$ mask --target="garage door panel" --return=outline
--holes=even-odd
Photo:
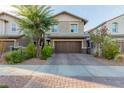
[[[4,52],[6,52],[10,50],[10,46],[14,46],[14,41],[0,41],[1,46],[0,44],[0,50],[4,50]]]
[[[81,41],[56,41],[55,44],[55,52],[58,53],[80,53],[81,51]]]
[[[121,51],[119,52],[124,53],[124,41],[120,41],[119,43],[118,41],[118,44],[121,50]]]

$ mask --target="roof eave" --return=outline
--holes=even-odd
[[[5,12],[1,12],[0,15],[8,15],[17,19],[21,19],[20,18],[11,14]]]

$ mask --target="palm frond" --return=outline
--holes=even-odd
[[[21,18],[18,22],[19,25],[22,31],[27,35],[29,32],[30,34],[28,35],[35,37],[39,37],[43,34],[50,29],[51,26],[57,22],[52,16],[52,13],[53,9],[52,11],[50,6],[41,5],[43,6],[35,5],[14,5],[13,7],[17,9],[17,11],[16,11],[19,16],[21,16]],[[31,34],[33,35],[30,35]]]

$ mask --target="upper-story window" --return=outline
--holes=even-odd
[[[112,23],[112,32],[118,32],[118,24],[119,23],[116,22]]]
[[[57,24],[53,25],[51,28],[51,32],[58,32],[59,31],[58,26]]]
[[[12,31],[15,32],[17,30],[16,23],[12,23],[11,28]]]
[[[78,24],[71,24],[71,32],[75,32],[73,33],[78,32],[77,25]]]

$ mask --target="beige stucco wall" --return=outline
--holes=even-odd
[[[0,20],[0,35],[4,35],[4,22]]]
[[[124,34],[124,15],[122,16],[121,16],[108,22],[107,23],[106,25],[109,31],[112,35]],[[112,23],[113,23],[116,22],[118,23],[118,32],[112,32]]]
[[[55,18],[58,22],[58,26],[59,32],[54,32],[48,31],[47,33],[51,35],[52,36],[83,36],[84,28],[84,22],[82,20],[72,16],[66,14],[62,14],[55,17]],[[75,33],[71,32],[71,24],[77,24],[78,32]]]
[[[9,35],[9,36],[14,36],[14,35],[21,35],[22,33],[20,33],[20,31],[18,30],[19,28],[18,24],[17,24],[17,21],[18,19],[15,18],[7,15],[2,15],[0,16],[0,19],[4,19],[8,21],[8,23],[6,23],[6,28],[5,28],[5,22],[2,21],[2,22],[0,21],[0,28],[1,30],[0,30],[0,33],[4,33],[0,35]],[[12,31],[12,23],[13,23],[17,25],[17,31]],[[3,27],[3,28],[2,27]],[[2,29],[1,28],[2,28]],[[6,30],[5,29],[6,29]]]
[[[61,14],[57,16],[53,17],[57,20],[60,21],[79,21],[81,20],[77,18],[69,15],[65,13],[64,13],[62,14]]]
[[[106,24],[102,25],[96,29],[100,29],[102,26],[106,26],[108,29],[108,33],[111,33],[111,35],[119,35],[124,34],[124,15],[119,17],[118,17],[114,19],[107,22]],[[112,32],[112,24],[115,22],[119,23],[118,24],[118,32]],[[95,28],[94,33],[96,30]]]

